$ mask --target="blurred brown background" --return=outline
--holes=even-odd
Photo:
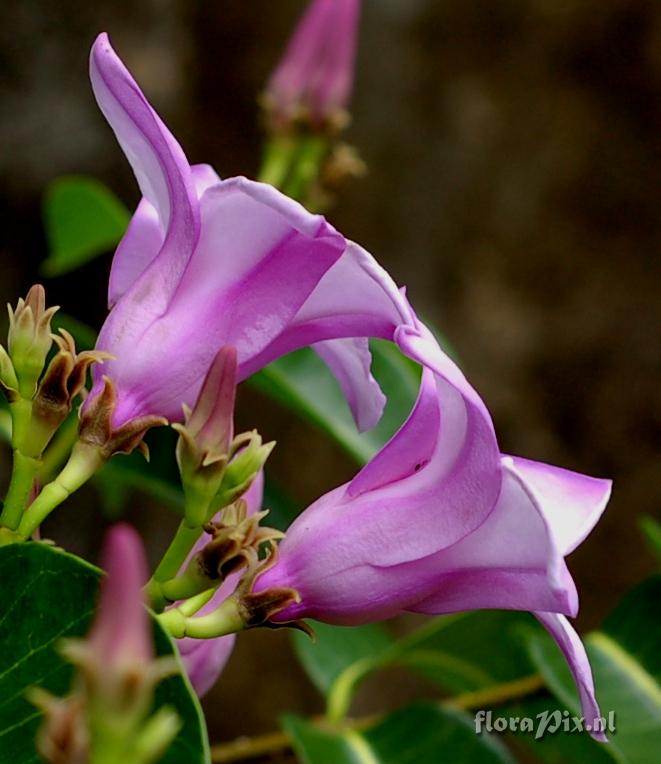
[[[652,0],[366,0],[350,136],[369,166],[369,175],[349,188],[329,217],[343,232],[369,248],[409,293],[421,313],[444,331],[494,414],[503,450],[615,479],[614,497],[602,523],[570,561],[582,596],[581,628],[596,625],[621,593],[655,567],[636,525],[637,517],[659,511],[660,348],[659,323],[661,140],[661,3]],[[63,173],[90,173],[104,180],[131,206],[138,200],[128,166],[91,98],[85,60],[96,32],[105,31],[194,162],[210,161],[223,176],[256,173],[260,143],[256,98],[305,2],[298,0],[131,1],[7,0],[0,7],[0,208],[2,212],[0,303],[13,300],[33,282],[46,249],[40,219],[40,198],[46,182]],[[282,710],[314,710],[317,696],[289,661],[286,635],[247,634],[208,703],[214,739],[271,728]],[[301,503],[352,475],[353,464],[311,429],[245,391],[241,418],[280,443],[271,464],[276,476]],[[97,326],[103,321],[108,256],[67,277],[46,283],[50,299]],[[63,545],[94,557],[102,523],[90,508],[94,494],[89,492],[61,516],[53,533]],[[155,554],[173,520],[141,500],[134,512]]]

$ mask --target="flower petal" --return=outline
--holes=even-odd
[[[452,545],[479,526],[493,509],[500,491],[501,475],[498,450],[490,424],[448,381],[424,369],[418,400],[407,422],[354,480],[319,499],[294,522],[281,545],[282,558],[300,556],[308,578],[335,576],[346,568],[364,565],[390,567],[427,557]]]
[[[97,346],[118,357],[104,366],[103,372],[112,378],[119,391],[119,401],[114,420],[115,427],[136,416],[148,413],[179,420],[182,402],[192,404],[217,348],[229,343],[238,349],[240,379],[246,376],[243,368],[285,329],[327,270],[343,255],[345,240],[321,217],[312,214],[271,187],[236,177],[208,188],[201,199],[203,233],[165,314],[156,319],[143,313],[133,300],[133,288],[114,308],[101,331]]]
[[[178,648],[189,679],[198,697],[204,696],[216,683],[231,655],[235,641],[234,634],[214,639],[203,640],[187,638],[177,640]],[[232,592],[227,592],[227,597]]]
[[[601,742],[608,742],[606,735],[599,727],[595,730],[595,723],[601,716],[601,712],[595,696],[594,682],[590,665],[585,649],[578,635],[566,618],[556,613],[536,612],[534,614],[555,640],[567,661],[578,691],[583,716],[586,724],[593,728],[590,733],[593,738]]]
[[[353,242],[347,241],[342,257],[328,270],[282,333],[259,354],[253,357],[243,372],[248,376],[278,357],[299,348],[329,339],[348,337],[377,337],[393,341],[396,327],[413,324],[413,314],[407,300],[390,276],[369,253]]]
[[[120,242],[114,255],[109,283],[109,307],[113,306],[143,273],[159,253],[165,238],[165,225],[154,206],[143,196],[130,222],[128,229]],[[220,182],[220,178],[209,164],[198,164],[190,167],[198,200],[207,189]]]
[[[158,260],[163,261],[159,270],[159,289],[146,294],[144,285],[137,281],[133,290],[146,312],[156,315],[164,310],[192,253],[199,231],[199,213],[196,194],[189,164],[181,148],[149,103],[124,65],[114,52],[106,34],[100,34],[94,43],[90,59],[90,77],[98,104],[112,128],[132,167],[143,195],[155,210],[167,233]]]
[[[452,546],[419,563],[421,579],[425,570],[436,576],[433,594],[417,603],[412,609],[416,612],[435,614],[477,609],[552,610],[574,615],[577,608],[577,596],[575,586],[564,563],[561,552],[557,549],[543,513],[531,498],[520,478],[504,464],[502,491],[495,507],[481,526]]]
[[[373,428],[381,418],[387,400],[378,383],[371,373],[371,364],[372,358],[367,338],[348,338],[323,341],[312,346],[336,378],[349,405],[360,433]]]
[[[557,545],[564,555],[569,554],[583,541],[597,523],[609,500],[613,481],[594,478],[554,466],[517,457],[510,457],[513,468],[537,498],[538,503],[546,518]]]

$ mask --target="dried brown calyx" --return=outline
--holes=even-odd
[[[153,427],[169,424],[165,418],[151,415],[137,417],[116,428],[111,423],[117,400],[116,387],[109,377],[103,376],[104,386],[102,392],[84,408],[80,419],[79,438],[80,442],[97,450],[102,458],[108,460],[113,454],[120,453],[129,454],[136,448],[140,449],[147,460],[150,453],[143,439],[147,431]]]

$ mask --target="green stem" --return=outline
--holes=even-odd
[[[290,172],[297,145],[296,140],[290,136],[277,136],[266,144],[264,156],[258,176],[259,181],[270,184],[276,188],[282,188]]]
[[[25,456],[18,450],[14,450],[13,455],[12,475],[0,520],[1,525],[13,531],[18,529],[23,513],[29,502],[35,478],[40,466],[40,460]]]
[[[163,556],[152,577],[145,587],[145,591],[151,603],[152,608],[157,612],[161,612],[168,603],[168,598],[163,595],[162,584],[175,578],[193,547],[202,534],[203,530],[202,526],[190,528],[182,520],[171,543]]]
[[[99,451],[95,448],[79,441],[75,446],[65,467],[54,481],[46,485],[24,514],[18,529],[19,534],[24,538],[29,538],[51,512],[95,474],[105,462]]]
[[[160,588],[163,595],[168,601],[173,602],[180,600],[187,600],[207,591],[214,583],[204,576],[189,575],[188,572],[160,584]]]
[[[24,511],[29,501],[35,477],[39,467],[39,453],[32,453],[28,447],[29,443],[30,425],[32,417],[32,400],[21,397],[9,404],[12,421],[13,462],[11,479],[0,520],[0,523],[11,530],[16,530],[19,525]]]
[[[290,197],[299,201],[304,202],[312,184],[319,175],[322,163],[328,151],[328,143],[322,136],[310,135],[302,139],[291,170],[290,175],[283,187],[284,193]]]
[[[162,625],[169,631],[172,637],[177,638],[190,637],[200,639],[211,639],[242,631],[245,627],[245,622],[241,615],[238,604],[234,597],[230,597],[215,610],[207,615],[196,617],[188,617],[178,608],[173,608],[164,612],[157,616]]]
[[[38,477],[43,484],[50,482],[57,474],[59,470],[63,467],[77,440],[79,423],[76,415],[72,413],[57,432],[51,444],[44,453]]]
[[[185,617],[190,617],[194,615],[209,602],[216,592],[218,588],[211,588],[195,596],[188,599],[179,606],[178,609]]]

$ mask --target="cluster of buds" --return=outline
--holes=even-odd
[[[56,431],[71,412],[75,399],[79,396],[84,397],[88,369],[95,363],[101,363],[111,357],[108,353],[95,350],[77,353],[74,338],[62,328],[59,335],[51,334],[51,321],[58,307],[46,308],[45,291],[41,285],[35,285],[29,291],[25,299],[20,299],[15,309],[9,306],[8,352],[0,345],[0,384],[10,404],[14,404],[14,446],[24,455],[35,459],[40,456]],[[44,372],[44,367],[54,341],[58,350]]]
[[[162,584],[161,591],[164,597],[171,602],[189,598],[201,592],[220,587],[228,577],[245,568],[253,568],[258,564],[260,549],[267,544],[272,546],[275,541],[283,537],[282,533],[275,529],[261,526],[260,522],[268,515],[268,511],[249,514],[246,500],[240,499],[219,513],[217,519],[205,525],[204,530],[210,537],[201,549],[192,556],[184,572],[176,578]]]
[[[41,285],[35,285],[29,291],[25,299],[20,298],[15,309],[8,305],[9,316],[8,355],[4,350],[0,351],[0,366],[3,385],[7,391],[9,398],[19,396],[30,400],[34,395],[52,344],[51,321],[59,307],[46,308],[45,291]]]
[[[65,698],[55,697],[42,690],[32,690],[30,700],[44,712],[44,720],[37,739],[38,749],[44,760],[53,764],[81,764],[92,761],[122,761],[134,764],[147,764],[158,760],[169,746],[181,726],[175,711],[165,706],[152,715],[152,708],[155,686],[166,676],[177,671],[174,658],[155,658],[149,619],[142,596],[142,584],[146,575],[146,563],[139,536],[127,525],[118,525],[111,530],[106,541],[103,560],[107,575],[103,581],[95,619],[88,637],[83,640],[66,640],[61,651],[77,668],[72,694]]]
[[[223,346],[212,363],[193,408],[184,407],[185,423],[172,425],[179,434],[176,452],[185,498],[185,524],[192,528],[204,526],[219,509],[230,506],[246,492],[263,466],[275,443],[264,444],[256,431],[241,434],[235,437],[233,420],[237,379],[237,353],[233,346]],[[239,512],[235,509],[227,512]]]

